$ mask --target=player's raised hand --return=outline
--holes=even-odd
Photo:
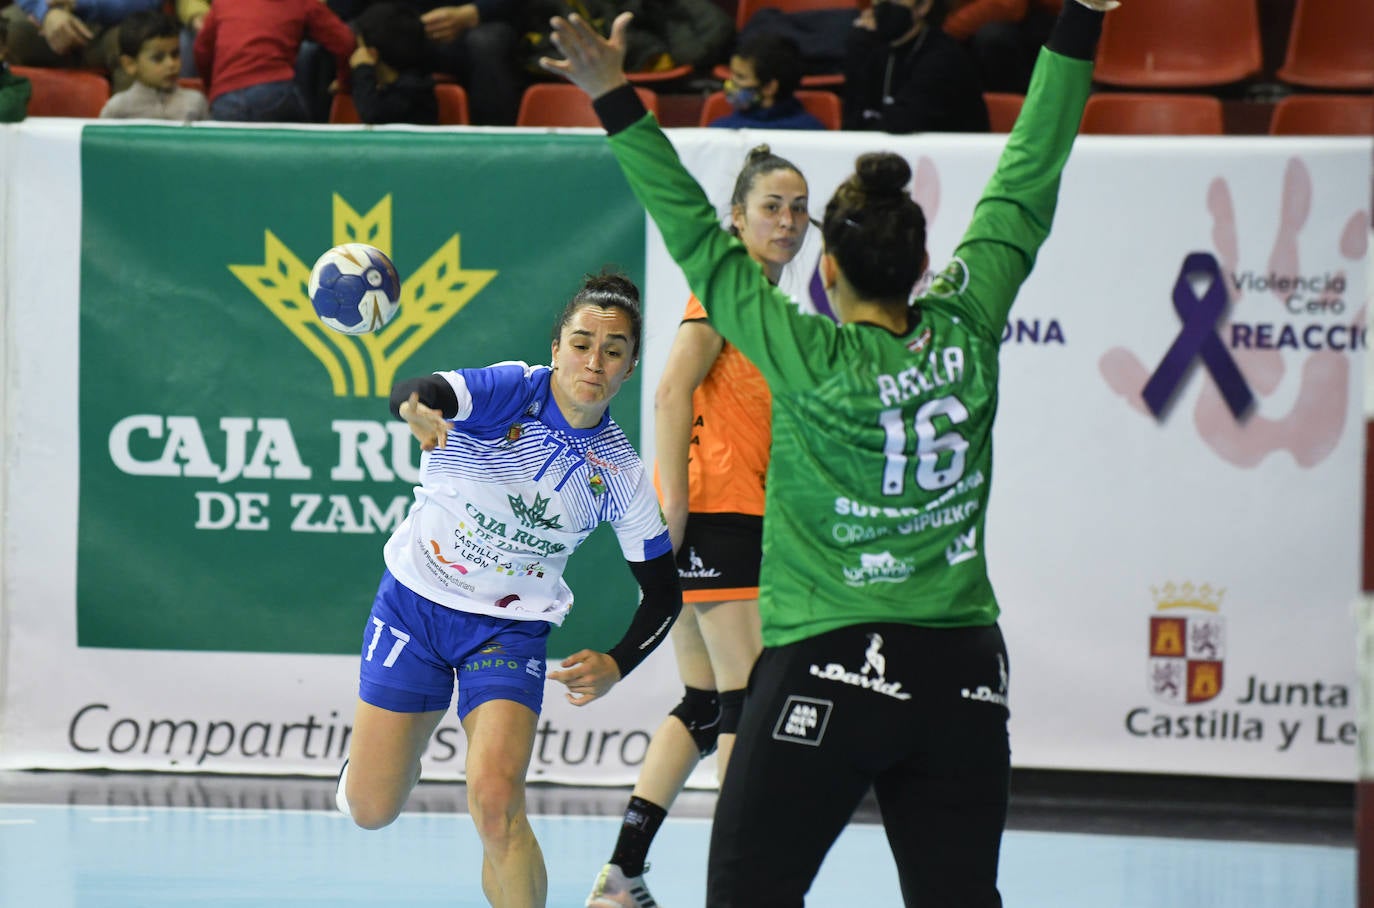
[[[562,76],[581,87],[593,100],[627,83],[623,70],[626,42],[626,32],[633,17],[633,13],[623,12],[614,19],[609,40],[604,38],[588,23],[575,13],[567,18],[554,17],[551,21],[553,43],[564,56],[563,61],[541,56],[539,63],[543,69]]]
[[[568,689],[567,700],[575,706],[583,706],[604,695],[621,677],[619,667],[613,658],[607,654],[588,649],[584,649],[564,659],[561,663],[562,670],[549,672],[547,678],[563,683]]]
[[[419,402],[418,392],[412,392],[409,398],[400,404],[399,411],[401,417],[405,420],[425,452],[444,447],[451,424],[444,418],[442,413]]]

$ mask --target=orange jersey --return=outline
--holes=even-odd
[[[735,513],[760,516],[764,513],[764,489],[771,437],[771,394],[763,377],[735,346],[727,342],[693,396],[693,430],[688,462],[689,513]],[[694,295],[689,299],[683,321],[704,320],[707,313]]]

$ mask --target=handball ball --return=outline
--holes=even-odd
[[[316,261],[309,276],[308,293],[312,304],[320,320],[331,329],[350,335],[358,335],[377,331],[387,324],[398,310],[400,298],[400,281],[396,268],[389,258],[377,248],[365,244],[349,243],[330,248]]]

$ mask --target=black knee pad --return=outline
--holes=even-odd
[[[686,687],[683,699],[670,711],[670,715],[677,717],[685,726],[691,735],[702,757],[706,757],[715,751],[720,730],[721,710],[720,698],[715,691]]]
[[[720,721],[719,734],[736,734],[738,729],[746,691],[743,688],[719,692],[718,697],[720,704]]]

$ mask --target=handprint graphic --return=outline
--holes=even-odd
[[[1268,262],[1268,280],[1241,280],[1237,218],[1228,182],[1220,177],[1211,182],[1206,202],[1213,224],[1213,252],[1194,252],[1186,256],[1173,290],[1173,307],[1181,323],[1179,334],[1152,371],[1130,349],[1111,348],[1099,361],[1099,370],[1110,387],[1141,413],[1163,420],[1182,387],[1197,375],[1204,380],[1192,414],[1199,436],[1222,459],[1239,467],[1254,467],[1270,454],[1284,449],[1305,469],[1320,463],[1333,452],[1343,432],[1349,401],[1351,359],[1347,351],[1362,346],[1366,308],[1361,304],[1348,326],[1282,326],[1274,342],[1270,325],[1249,325],[1234,318],[1249,301],[1245,294],[1273,293],[1289,315],[1342,311],[1338,291],[1348,287],[1343,270],[1320,282],[1303,279],[1298,242],[1312,212],[1312,180],[1306,165],[1295,157],[1286,166],[1280,202],[1280,221]],[[1260,402],[1279,391],[1291,368],[1280,348],[1309,349],[1298,370],[1300,383],[1289,412],[1283,416],[1262,415]],[[1354,211],[1336,238],[1337,254],[1354,263],[1366,256],[1368,212]],[[1315,296],[1295,302],[1294,286],[1315,286]]]

